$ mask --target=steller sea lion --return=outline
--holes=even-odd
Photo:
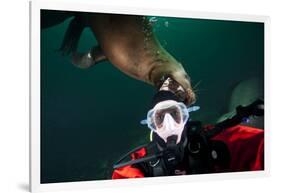
[[[163,84],[165,78],[169,77],[183,88],[184,92],[184,102],[187,104],[192,104],[195,100],[195,95],[192,89],[190,79],[182,65],[169,53],[162,47],[152,30],[152,26],[147,17],[143,16],[93,13],[76,13],[74,18],[70,23],[66,33],[61,48],[61,52],[72,54],[72,62],[77,66],[83,68],[88,68],[101,61],[108,60],[120,70],[130,76],[139,80],[144,81],[158,88]],[[95,36],[99,45],[86,53],[76,53],[79,38],[85,26],[91,29]]]

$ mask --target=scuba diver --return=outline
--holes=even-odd
[[[190,113],[198,110],[199,106],[186,106],[175,93],[175,89],[171,89],[171,79],[167,78],[163,85],[153,98],[150,111],[148,111],[146,120],[141,121],[142,124],[146,124],[151,131],[151,142],[145,145],[136,148],[126,154],[113,166],[114,170],[111,179],[134,178],[160,176],[166,176],[196,174],[201,174],[221,172],[251,171],[264,169],[264,131],[261,129],[241,125],[240,122],[247,122],[251,116],[263,116],[264,112],[263,100],[258,100],[247,106],[238,106],[236,109],[236,115],[215,125],[203,126],[201,122],[197,121],[191,121],[189,118]]]

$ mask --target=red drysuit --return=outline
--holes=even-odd
[[[225,130],[214,137],[210,140],[215,140],[224,142],[226,145],[230,154],[230,163],[229,167],[225,172],[248,171],[263,170],[264,168],[264,130],[246,126],[238,125],[233,127],[232,127]],[[114,170],[112,175],[112,179],[133,178],[137,178],[144,177],[144,175],[140,169],[139,169],[130,165]],[[143,148],[136,152],[131,155],[132,159],[137,159],[145,156],[147,151]],[[224,172],[224,171],[219,170],[213,172]]]

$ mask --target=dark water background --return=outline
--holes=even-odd
[[[41,182],[45,183],[108,179],[111,175],[113,163],[124,153],[141,144],[148,142],[149,130],[138,123],[145,117],[151,98],[156,91],[151,86],[127,76],[121,72],[108,62],[103,62],[92,68],[84,70],[77,68],[71,64],[69,56],[63,56],[57,51],[63,39],[65,31],[70,20],[69,19],[60,24],[41,31]],[[191,77],[193,85],[200,82],[196,89],[198,99],[196,104],[201,106],[201,110],[191,115],[191,119],[203,121],[205,123],[213,123],[226,111],[231,90],[240,81],[252,77],[257,77],[263,81],[264,65],[264,27],[262,23],[206,20],[157,17],[154,26],[154,31],[163,45],[175,58],[181,62]],[[96,44],[95,38],[90,29],[85,29],[79,43],[79,51],[86,51]]]

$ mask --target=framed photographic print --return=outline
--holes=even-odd
[[[32,192],[75,188],[149,184],[195,180],[234,178],[244,176],[263,176],[268,173],[268,130],[265,117],[264,107],[267,102],[266,88],[268,57],[268,32],[269,18],[264,16],[240,15],[169,10],[141,9],[137,7],[107,6],[95,4],[70,3],[43,1],[32,1],[30,9],[31,28],[30,33],[31,44],[30,71],[31,98],[30,145],[30,184]]]

